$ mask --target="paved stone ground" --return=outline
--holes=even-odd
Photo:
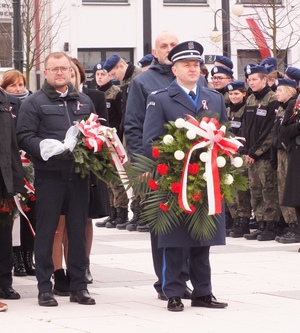
[[[88,333],[113,333],[118,332],[169,333],[190,332],[213,333],[280,333],[295,332],[299,330],[298,318],[300,311],[300,254],[298,250],[300,244],[285,245],[272,241],[267,242],[249,241],[242,239],[227,238],[227,246],[212,247],[211,254],[212,278],[214,293],[219,300],[229,302],[228,309],[219,309],[191,308],[189,300],[183,300],[186,309],[178,314],[166,311],[166,302],[158,300],[153,285],[155,278],[152,265],[149,234],[145,233],[122,231],[114,229],[99,228],[95,227],[91,263],[91,269],[95,282],[89,286],[90,292],[97,302],[96,306],[86,306],[70,303],[68,297],[57,297],[60,306],[52,308],[39,307],[37,303],[37,291],[35,277],[15,277],[13,286],[21,295],[21,300],[6,301],[10,308],[5,312],[0,314],[0,333]]]

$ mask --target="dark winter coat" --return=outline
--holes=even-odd
[[[129,89],[129,93],[126,106],[125,123],[125,130],[126,146],[131,157],[134,154],[144,155],[143,142],[143,127],[146,111],[146,101],[151,92],[166,88],[175,78],[171,69],[172,65],[167,65],[159,64],[155,59],[148,70],[140,74],[131,81]],[[201,86],[208,86],[205,79],[201,74],[199,82]]]
[[[17,135],[19,147],[29,154],[34,165],[35,169],[44,170],[72,170],[74,166],[73,160],[62,160],[53,156],[47,161],[43,160],[40,153],[40,142],[45,139],[55,139],[60,141],[64,140],[67,131],[73,125],[75,121],[80,121],[91,113],[95,113],[95,109],[91,100],[86,94],[78,92],[71,83],[68,86],[68,93],[66,97],[62,98],[58,92],[45,80],[42,88],[25,99],[20,108],[17,123]]]
[[[184,117],[186,113],[196,117],[202,115],[212,116],[219,115],[220,124],[228,122],[223,95],[209,88],[201,87],[198,83],[198,104],[196,108],[190,98],[182,88],[178,85],[176,81],[173,81],[168,88],[150,94],[147,100],[147,108],[144,126],[144,135],[143,139],[144,149],[147,157],[152,158],[152,142],[157,140],[166,133],[165,124],[170,121],[175,121],[178,117]],[[186,226],[182,223],[180,227],[174,229],[168,234],[159,236],[159,247],[195,247],[202,246],[221,245],[225,244],[225,231],[224,212],[218,216],[218,222],[216,222],[217,230],[215,236],[210,240],[206,240],[196,241],[191,238]],[[204,110],[202,101],[205,99],[208,110]]]
[[[296,100],[291,100],[285,112],[284,118],[282,124],[280,128],[280,135],[287,144],[287,148],[286,150],[288,158],[288,166],[286,178],[285,189],[283,197],[282,205],[285,206],[296,207],[300,206],[300,196],[299,194],[300,176],[299,172],[300,168],[300,114],[294,114],[293,110]]]
[[[24,193],[24,182],[23,178],[24,176],[16,137],[15,128],[12,111],[8,99],[7,95],[0,87],[0,199],[4,196],[11,196],[17,193]]]

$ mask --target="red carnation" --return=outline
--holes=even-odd
[[[192,198],[194,201],[198,201],[201,200],[202,196],[202,194],[200,193],[194,193],[192,194]]]
[[[153,158],[157,158],[155,159],[159,158],[160,154],[159,148],[157,147],[153,147],[152,152],[152,154]]]
[[[148,182],[148,186],[149,186],[151,190],[158,190],[159,187],[154,179],[150,179]]]
[[[168,204],[166,204],[162,202],[160,202],[160,206],[159,204],[161,210],[166,211],[170,210],[169,209],[167,205]]]
[[[193,214],[196,210],[195,206],[193,205],[188,206],[190,207],[191,211],[192,212],[186,211],[187,214]]]
[[[176,182],[174,183],[172,183],[171,186],[171,191],[176,194],[178,194],[180,190],[180,183]]]
[[[199,171],[199,165],[196,163],[191,163],[193,164],[189,164],[188,167],[188,173],[192,174],[193,175],[197,174]]]
[[[166,174],[169,168],[166,164],[161,164],[157,165],[157,171],[159,174],[164,175]]]

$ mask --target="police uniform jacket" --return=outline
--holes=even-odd
[[[43,160],[40,153],[40,142],[45,139],[55,139],[60,141],[64,140],[67,130],[73,125],[75,121],[80,121],[92,112],[95,113],[94,105],[89,97],[83,93],[77,91],[72,84],[68,84],[68,93],[66,97],[60,97],[60,93],[58,92],[45,80],[42,88],[25,99],[21,106],[19,113],[19,117],[17,121],[17,136],[20,148],[30,155],[36,170],[74,170],[74,160],[63,160],[59,159],[54,156],[47,161]]]
[[[171,69],[173,65],[159,64],[155,58],[148,70],[140,74],[131,81],[129,89],[129,93],[126,106],[125,123],[125,130],[126,146],[131,157],[135,154],[145,155],[143,147],[143,127],[146,111],[146,104],[148,96],[154,91],[168,87],[175,78]],[[207,86],[207,83],[204,77],[200,74],[200,81],[201,86]]]
[[[295,115],[293,110],[296,100],[291,100],[285,112],[284,118],[281,126],[279,132],[281,137],[287,144],[286,148],[288,159],[288,167],[286,177],[285,189],[283,197],[282,205],[285,206],[296,207],[300,206],[299,186],[300,180],[299,168],[300,162],[300,116],[297,112]]]
[[[144,134],[143,138],[144,150],[147,157],[152,158],[152,142],[157,140],[166,133],[165,124],[170,121],[175,121],[178,117],[184,117],[186,113],[196,117],[203,115],[212,117],[218,115],[220,123],[224,123],[228,122],[224,100],[223,96],[214,90],[208,88],[202,87],[198,84],[198,90],[199,94],[197,108],[191,99],[175,81],[170,84],[168,88],[150,94],[147,100],[147,108],[144,126]],[[165,235],[159,235],[159,247],[192,247],[218,245],[225,244],[225,230],[224,215],[223,213],[218,216],[219,222],[216,222],[217,230],[215,236],[210,240],[206,240],[196,241],[191,238],[183,219],[182,223],[178,228],[174,228],[171,232]],[[208,110],[203,109],[203,105],[206,103]]]
[[[7,95],[0,87],[0,199],[4,196],[11,196],[17,193],[24,193],[24,182],[23,178],[24,176],[17,142],[15,130],[15,126],[12,112]]]
[[[244,155],[248,155],[255,160],[262,159],[270,160],[270,151],[272,140],[275,117],[276,117],[276,112],[279,106],[276,96],[268,85],[259,92],[253,93],[247,98],[244,112],[242,128],[242,137],[246,138],[243,143],[244,147],[240,147],[239,152]]]

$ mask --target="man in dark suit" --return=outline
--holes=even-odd
[[[149,95],[147,101],[147,110],[144,124],[143,139],[144,149],[147,156],[152,158],[152,143],[166,133],[165,123],[173,121],[188,114],[194,117],[202,115],[211,116],[218,115],[220,124],[228,121],[223,96],[214,90],[200,86],[199,82],[200,72],[200,62],[203,51],[202,45],[196,42],[188,41],[179,44],[172,49],[168,55],[168,59],[173,63],[172,70],[176,78],[167,88],[156,91]],[[163,249],[164,264],[162,289],[164,294],[168,299],[168,311],[182,311],[184,306],[181,300],[185,293],[186,285],[181,273],[182,269],[182,248],[190,248],[190,279],[194,289],[192,295],[191,305],[196,307],[223,308],[227,307],[227,303],[219,303],[212,293],[210,264],[209,255],[210,245],[225,245],[225,227],[224,212],[217,217],[220,223],[216,224],[217,230],[212,239],[197,241],[191,238],[187,225],[182,222],[179,227],[174,228],[170,233],[158,236],[158,246]],[[180,215],[180,219],[186,220]]]

